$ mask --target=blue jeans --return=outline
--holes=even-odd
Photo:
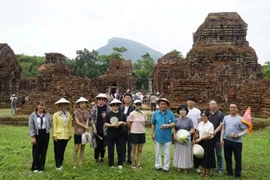
[[[218,171],[222,171],[223,169],[223,163],[222,150],[222,146],[221,148],[220,143],[218,140],[215,144],[215,149],[216,153],[217,163]]]

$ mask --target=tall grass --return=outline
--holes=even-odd
[[[83,165],[74,170],[72,168],[73,139],[69,142],[67,147],[63,166],[64,170],[60,172],[55,170],[53,147],[53,141],[50,139],[45,169],[42,174],[37,174],[30,171],[32,160],[30,138],[28,135],[28,128],[26,127],[0,125],[0,179],[63,179],[67,180],[72,179],[107,179],[111,180],[118,179],[142,179],[146,180],[155,179],[185,179],[189,180],[194,179],[203,179],[191,168],[188,175],[184,175],[183,173],[178,173],[176,168],[172,167],[174,149],[172,144],[170,173],[156,172],[154,166],[154,144],[150,137],[150,129],[147,129],[147,141],[143,150],[143,161],[142,163],[143,169],[139,170],[132,170],[130,165],[124,163],[124,168],[120,170],[116,168],[112,169],[108,166],[107,153],[106,150],[105,163],[94,163],[93,150],[87,145]],[[269,179],[270,175],[270,163],[269,149],[270,139],[268,134],[269,128],[263,130],[257,131],[250,135],[245,136],[243,140],[243,164],[242,179]],[[233,178],[223,175],[219,175],[215,170],[211,175],[211,179],[221,179],[228,180]]]

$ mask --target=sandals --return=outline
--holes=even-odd
[[[204,178],[205,179],[209,179],[209,175],[205,175]]]
[[[142,166],[140,165],[137,166],[138,169],[142,169]]]
[[[132,169],[135,170],[136,169],[136,165],[132,165]]]

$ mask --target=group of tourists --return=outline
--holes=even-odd
[[[90,140],[94,150],[94,156],[95,162],[104,162],[105,151],[107,146],[108,154],[108,163],[111,168],[115,168],[114,157],[114,148],[116,145],[117,159],[117,167],[122,170],[124,161],[130,164],[132,169],[142,169],[142,156],[143,146],[146,142],[145,129],[146,117],[142,111],[142,101],[138,99],[132,102],[132,94],[128,93],[123,95],[123,102],[115,98],[108,103],[108,97],[101,93],[95,97],[96,102],[89,112],[86,108],[88,100],[82,97],[76,101],[78,108],[71,114],[66,110],[70,101],[62,98],[54,104],[60,109],[53,114],[53,120],[47,111],[45,101],[39,101],[34,112],[30,115],[29,122],[29,133],[32,138],[31,142],[33,146],[32,151],[33,161],[31,170],[34,172],[42,172],[45,166],[46,156],[49,140],[51,127],[53,133],[55,166],[57,170],[62,170],[65,150],[69,140],[72,138],[72,120],[74,125],[74,135],[73,168],[77,168],[77,158],[79,150],[79,166],[83,165],[85,142],[82,142],[85,138]],[[186,175],[192,167],[205,179],[209,179],[211,170],[215,168],[217,163],[217,169],[219,174],[223,174],[223,166],[222,147],[224,147],[227,175],[233,176],[237,179],[241,177],[242,163],[242,138],[247,132],[247,126],[241,122],[242,117],[238,115],[238,107],[237,103],[231,103],[229,108],[230,114],[226,116],[219,110],[217,102],[214,100],[209,101],[209,110],[200,110],[195,107],[196,99],[192,96],[188,96],[187,103],[179,106],[176,111],[179,115],[178,119],[169,108],[171,103],[165,98],[158,98],[156,102],[159,108],[153,114],[151,120],[151,133],[152,139],[155,143],[155,170],[160,171],[169,172],[170,168],[170,153],[172,141],[174,142],[174,151],[173,166]],[[177,141],[177,132],[180,130],[186,130],[191,137],[190,142],[184,144]],[[204,156],[200,158],[192,154],[194,144],[200,145],[204,150]],[[234,153],[235,159],[235,171],[232,170],[232,153]],[[164,152],[164,162],[163,164],[161,158]],[[137,150],[137,159],[135,162],[135,156]]]
[[[67,99],[62,98],[55,103],[59,110],[53,114],[53,120],[50,116],[46,109],[46,104],[44,100],[37,103],[35,111],[30,115],[29,122],[29,134],[32,138],[32,154],[33,160],[31,170],[34,172],[42,172],[45,166],[46,156],[49,142],[50,132],[50,128],[52,130],[54,145],[54,154],[56,170],[63,170],[64,153],[69,140],[72,138],[72,119],[74,126],[74,134],[73,169],[75,169],[78,165],[82,166],[83,162],[85,145],[84,139],[87,138],[94,149],[94,157],[96,162],[104,162],[104,158],[106,146],[108,150],[109,167],[113,168],[115,167],[114,158],[114,148],[116,145],[117,157],[118,157],[117,166],[119,169],[123,169],[123,161],[132,164],[132,169],[141,168],[142,154],[143,145],[145,142],[145,127],[146,117],[141,110],[142,102],[141,100],[136,100],[132,103],[132,95],[127,92],[124,96],[124,103],[115,98],[107,105],[107,95],[101,93],[96,96],[96,104],[91,108],[90,112],[86,109],[88,100],[81,96],[76,102],[78,108],[71,114],[67,112],[67,108],[70,103]],[[135,157],[136,149],[138,152],[138,159],[136,164],[135,162]],[[77,158],[79,152],[79,159],[77,164]]]
[[[238,107],[237,103],[231,103],[229,108],[230,114],[224,117],[224,114],[218,108],[218,104],[214,99],[209,102],[209,110],[200,110],[195,107],[196,99],[192,96],[188,96],[186,105],[180,105],[176,112],[180,115],[176,119],[174,115],[168,108],[170,106],[170,102],[163,97],[156,101],[159,106],[159,110],[155,111],[152,117],[151,124],[152,122],[152,138],[155,142],[155,167],[157,171],[169,172],[170,160],[171,134],[173,129],[174,151],[174,158],[173,165],[181,172],[188,175],[188,169],[194,167],[195,171],[199,173],[205,179],[209,179],[211,169],[216,169],[216,157],[217,159],[217,169],[219,174],[223,174],[223,169],[222,146],[224,146],[224,152],[226,164],[227,176],[235,176],[235,179],[240,179],[242,167],[242,136],[248,133],[246,125],[241,122],[242,117],[238,115]],[[190,143],[182,143],[177,141],[177,132],[180,130],[186,130],[191,136]],[[203,148],[204,152],[203,158],[193,155],[192,148],[195,144],[199,144]],[[232,170],[232,152],[235,157],[235,171]],[[162,166],[161,156],[163,148],[164,154],[164,163]],[[199,169],[201,165],[202,170]]]

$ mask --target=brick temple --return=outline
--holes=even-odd
[[[249,44],[246,38],[248,26],[236,12],[225,12],[223,13],[209,13],[205,20],[193,35],[193,44],[192,48],[187,54],[185,59],[180,58],[177,53],[171,53],[167,54],[158,60],[158,62],[153,71],[152,85],[153,92],[163,92],[168,99],[172,102],[172,108],[176,108],[179,104],[186,103],[187,96],[192,95],[196,97],[198,107],[202,109],[208,109],[208,101],[215,98],[223,110],[228,110],[228,106],[230,102],[235,101],[239,103],[239,106],[242,112],[249,106],[253,107],[251,112],[257,116],[261,115],[265,117],[269,117],[270,99],[270,93],[269,89],[270,81],[263,78],[262,67],[258,63],[258,59],[255,50]]]

